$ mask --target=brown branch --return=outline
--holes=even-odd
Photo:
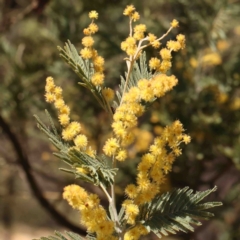
[[[85,235],[86,233],[85,231],[69,221],[59,212],[57,211],[43,195],[40,188],[32,174],[32,169],[26,154],[24,152],[16,136],[12,131],[10,127],[7,122],[3,119],[1,115],[0,116],[0,125],[6,135],[11,143],[16,153],[19,164],[22,168],[25,174],[29,184],[32,192],[39,203],[51,216],[55,221],[64,226],[70,229],[70,230],[80,234]]]

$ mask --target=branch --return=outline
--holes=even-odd
[[[30,186],[32,192],[39,203],[51,216],[55,221],[64,226],[77,233],[84,235],[87,233],[82,229],[67,220],[62,214],[57,211],[43,195],[40,188],[32,174],[32,169],[29,163],[29,161],[26,154],[24,153],[20,143],[19,142],[16,136],[12,131],[10,127],[7,122],[3,119],[1,115],[0,116],[0,125],[6,135],[11,143],[15,151],[19,165],[20,165],[25,173],[27,179]]]

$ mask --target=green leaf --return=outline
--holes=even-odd
[[[54,153],[54,155],[63,161],[71,167],[71,169],[65,169],[63,168],[59,170],[74,174],[76,178],[83,180],[83,181],[91,183],[98,186],[100,183],[107,187],[114,182],[114,179],[118,169],[116,168],[112,168],[109,165],[109,160],[104,156],[93,158],[85,153],[78,150],[74,148],[71,148],[72,146],[62,140],[55,127],[52,119],[49,113],[46,110],[46,114],[48,118],[50,123],[50,127],[46,126],[37,116],[33,116],[37,119],[37,127],[41,130],[47,135],[49,139],[59,151]],[[87,170],[88,174],[81,173],[76,169],[81,167]]]
[[[42,131],[48,136],[48,138],[53,145],[59,150],[67,152],[66,151],[68,150],[69,146],[69,145],[63,142],[60,135],[57,131],[52,119],[48,111],[46,109],[45,112],[50,123],[50,127],[46,126],[38,117],[39,116],[34,115],[37,121],[37,127]]]
[[[199,204],[204,198],[217,189],[216,187],[202,192],[197,192],[194,194],[192,190],[187,187],[182,189],[178,189],[168,193],[163,194],[154,198],[152,202],[144,204],[141,208],[137,221],[141,222],[145,226],[152,231],[159,237],[165,236],[170,233],[174,234],[178,231],[186,232],[189,231],[194,231],[193,225],[201,225],[201,222],[197,219],[207,219],[215,215],[205,210],[207,209],[223,205],[219,202],[210,202]]]
[[[68,40],[63,49],[59,46],[58,45],[58,49],[60,53],[60,57],[72,68],[74,72],[78,75],[82,82],[78,83],[82,86],[83,86],[89,90],[94,96],[103,109],[107,111],[111,111],[103,95],[102,94],[102,87],[98,86],[97,87],[91,82],[91,78],[95,72],[94,69],[93,64],[88,59],[84,59],[80,56],[78,52],[72,43]]]
[[[107,164],[109,163],[108,159],[103,156],[99,157],[97,155],[96,159],[91,157],[88,155],[75,149],[71,149],[68,153],[69,159],[74,167],[81,167],[85,168],[88,172],[88,176],[91,176],[91,182],[98,186],[101,182],[104,186],[108,186],[114,182],[114,178],[116,174],[118,169],[116,168],[112,168]],[[79,171],[74,170],[74,175],[75,173],[76,178],[80,178],[84,175],[78,172]]]
[[[35,240],[84,240],[84,238],[83,238],[79,235],[75,233],[69,232],[67,232],[66,230],[65,235],[67,235],[67,238],[61,233],[57,231],[54,232],[55,236],[43,237],[42,237],[39,239],[32,239]]]
[[[82,80],[83,82],[90,81],[89,78],[93,72],[92,73],[92,68],[90,68],[90,64],[88,60],[84,60],[79,54],[78,52],[72,43],[68,40],[63,49],[59,45],[58,48],[60,55],[63,59],[73,70]]]

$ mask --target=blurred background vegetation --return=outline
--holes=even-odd
[[[119,76],[124,74],[125,69],[124,56],[119,46],[128,34],[128,19],[121,14],[126,5],[134,4],[141,15],[141,22],[146,24],[149,31],[160,36],[167,30],[172,19],[176,18],[180,23],[180,27],[168,36],[167,40],[180,32],[186,35],[187,48],[174,56],[172,71],[180,81],[176,88],[154,104],[151,109],[139,122],[140,130],[136,130],[137,140],[131,148],[131,160],[122,166],[123,170],[118,179],[119,185],[117,191],[120,201],[123,197],[123,190],[128,181],[134,180],[134,169],[138,158],[147,148],[153,137],[161,132],[162,127],[177,119],[181,121],[192,138],[192,143],[183,148],[183,154],[176,162],[164,190],[187,186],[195,190],[202,190],[218,185],[218,191],[208,200],[223,201],[224,205],[215,210],[216,217],[210,221],[206,222],[193,233],[181,234],[167,238],[178,240],[186,239],[240,240],[240,81],[240,0],[204,0],[200,1],[180,0],[150,0],[146,1],[108,0],[68,0],[0,0],[0,239],[6,240],[21,239],[30,239],[61,229],[69,229],[83,234],[84,230],[79,224],[79,216],[61,197],[63,186],[77,181],[72,176],[57,170],[63,165],[50,154],[54,150],[45,137],[37,128],[33,115],[37,114],[40,118],[45,119],[44,109],[48,109],[57,120],[55,110],[44,101],[44,92],[45,78],[50,75],[54,77],[57,84],[64,88],[64,98],[71,108],[72,119],[80,120],[93,145],[99,152],[110,128],[107,116],[88,93],[76,83],[80,80],[58,56],[57,46],[63,46],[68,39],[79,49],[81,48],[82,29],[89,24],[88,14],[89,10],[97,10],[99,14],[98,24],[101,29],[96,36],[96,48],[106,61],[106,84],[114,88],[119,84]],[[99,191],[91,186],[85,186],[92,192]],[[158,54],[149,49],[148,56]],[[104,205],[107,199],[102,198]]]

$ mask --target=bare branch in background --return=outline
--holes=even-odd
[[[51,216],[55,221],[64,226],[77,233],[81,234],[85,234],[85,231],[72,223],[68,220],[59,212],[52,206],[50,202],[44,197],[41,190],[32,174],[32,169],[26,154],[24,152],[16,136],[12,131],[10,127],[7,122],[3,119],[1,115],[0,116],[0,125],[4,133],[5,133],[13,147],[14,150],[19,164],[23,170],[25,174],[31,190],[33,194],[39,203]]]

